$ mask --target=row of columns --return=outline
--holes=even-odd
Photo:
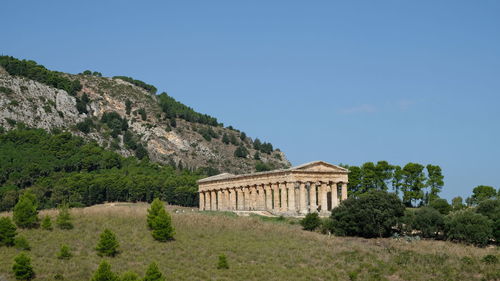
[[[313,212],[325,213],[338,206],[339,202],[347,198],[347,183],[323,182],[278,182],[274,183],[256,185],[235,187],[204,191],[200,191],[199,196],[200,210],[240,211],[269,211],[274,213],[295,214],[305,214]]]

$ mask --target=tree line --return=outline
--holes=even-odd
[[[146,83],[140,80],[137,80],[133,78],[125,76],[113,76],[113,79],[120,79],[124,81],[128,82],[134,85],[144,89],[148,92],[152,94],[156,94],[157,92],[157,88],[154,86]]]
[[[185,120],[189,122],[192,122],[214,126],[221,126],[215,118],[206,114],[202,114],[195,111],[191,108],[176,100],[163,91],[158,97],[158,102],[162,110],[165,114],[166,118],[180,118]]]
[[[18,128],[5,132],[0,131],[0,211],[9,210],[16,204],[20,195],[27,189],[37,196],[40,208],[52,208],[63,202],[67,202],[72,206],[88,206],[109,201],[150,201],[154,198],[159,198],[171,204],[187,206],[196,206],[198,202],[196,181],[204,176],[201,171],[180,170],[170,166],[165,166],[153,163],[146,159],[140,160],[134,157],[125,158],[115,152],[107,151],[94,142],[88,142],[67,132],[59,133],[49,133],[41,129]]]
[[[32,60],[20,60],[10,56],[0,56],[0,64],[10,75],[23,77],[43,83],[56,88],[64,90],[71,95],[75,96],[77,92],[81,90],[82,86],[78,79],[72,80],[63,75],[62,73],[48,70],[43,66],[38,64]]]
[[[427,205],[431,201],[439,197],[441,190],[444,185],[444,177],[440,166],[429,164],[425,166],[417,163],[409,163],[402,167],[397,165],[392,165],[385,161],[378,161],[376,164],[372,162],[367,162],[359,166],[341,165],[350,170],[349,177],[348,190],[349,196],[356,197],[371,190],[382,190],[384,191],[391,190],[397,195],[402,197],[403,203],[407,206]]]

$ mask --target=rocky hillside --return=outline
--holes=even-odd
[[[243,133],[230,127],[226,128],[216,122],[215,118],[197,113],[190,108],[174,100],[166,94],[156,95],[156,87],[125,77],[108,78],[88,71],[75,75],[50,71],[36,64],[37,69],[42,69],[48,78],[43,78],[30,72],[29,63],[37,64],[33,62],[19,61],[9,57],[2,57],[22,63],[28,63],[28,71],[14,67],[10,64],[0,61],[0,126],[7,130],[23,124],[27,126],[53,130],[69,131],[76,135],[95,141],[105,148],[116,151],[125,156],[149,157],[152,161],[194,169],[203,168],[210,174],[221,172],[241,173],[272,168],[284,168],[290,165],[282,151],[272,149],[272,145],[254,140]],[[68,93],[64,85],[65,81],[80,84]]]

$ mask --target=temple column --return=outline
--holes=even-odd
[[[328,212],[328,203],[327,205],[328,199],[328,187],[326,182],[321,182],[320,195],[321,213],[323,214],[327,214]]]
[[[296,209],[295,198],[296,200],[295,191],[295,183],[293,182],[287,182],[288,198],[288,211],[291,213],[295,214],[296,213]]]
[[[347,183],[342,183],[341,189],[342,187],[341,194],[341,199],[342,201],[347,199]]]
[[[257,195],[256,192],[256,186],[254,185],[250,187],[250,194],[251,192],[250,201],[250,205],[249,203],[250,210],[255,210],[256,208]]]
[[[305,183],[301,182],[299,182],[299,212],[302,214],[307,214],[307,202],[306,197],[307,193],[306,192],[306,188]]]
[[[278,184],[281,191],[280,197],[281,196],[280,202],[281,202],[280,208],[280,212],[286,212],[288,211],[287,198],[287,189],[286,182],[282,182]]]
[[[266,184],[264,185],[265,195],[265,210],[269,211],[272,210],[272,188],[271,184]]]
[[[225,192],[223,189],[218,191],[218,210],[225,210]]]
[[[216,210],[216,193],[213,189],[210,193],[211,197],[211,210],[214,211]]]
[[[264,187],[261,183],[261,185],[257,185],[258,198],[257,201],[257,210],[265,210],[265,198]]]
[[[338,201],[338,192],[337,183],[335,182],[334,181],[331,185],[332,191],[331,195],[332,197],[331,202],[332,200],[332,209],[338,206],[339,202]]]
[[[310,198],[309,197],[310,201],[310,212],[316,212],[317,210],[316,190],[316,183],[310,182],[310,190],[309,194]]]
[[[274,193],[274,202],[273,211],[279,211],[279,202],[280,198],[279,187],[278,183],[273,183],[272,185]]]
[[[204,192],[199,192],[199,210],[202,211],[205,209],[205,204],[204,206],[205,202],[204,197]]]
[[[231,189],[230,187],[230,199],[231,205],[230,205],[231,210],[236,210],[236,190],[233,186]]]
[[[239,188],[236,188],[237,200],[236,198],[237,202],[237,210],[243,210],[243,194],[242,187],[237,187]]]
[[[248,186],[244,187],[245,200],[243,201],[245,201],[244,210],[248,211],[249,209],[250,211],[250,201],[251,203],[250,196],[250,188],[251,187]]]
[[[205,210],[211,210],[211,196],[210,191],[205,191]]]

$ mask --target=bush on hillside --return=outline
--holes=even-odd
[[[368,238],[377,237],[386,237],[390,236],[399,219],[404,215],[405,208],[400,199],[394,194],[383,191],[370,191],[361,195],[357,198],[351,197],[341,202],[338,207],[333,209],[331,217],[332,221],[332,227],[331,232],[337,235],[344,236],[359,236]]]
[[[164,202],[162,202],[159,198],[155,198],[152,202],[150,206],[147,211],[147,225],[149,229],[152,229],[153,227],[153,222],[156,217],[157,217],[161,210],[164,210]]]
[[[39,221],[38,216],[37,205],[37,201],[35,195],[29,192],[25,192],[20,198],[18,202],[14,207],[13,216],[14,221],[18,227],[23,228],[33,228],[38,226]]]
[[[104,256],[113,257],[117,255],[118,253],[119,242],[118,241],[115,234],[110,230],[109,229],[105,229],[100,235],[100,239],[96,247],[97,254],[100,256]]]
[[[451,213],[445,217],[445,234],[448,240],[468,243],[480,246],[486,246],[493,235],[492,230],[492,221],[487,217],[470,210],[464,210]]]
[[[144,279],[142,280],[144,281],[162,281],[166,280],[165,278],[159,269],[157,264],[154,262],[148,266]]]
[[[317,229],[317,228],[321,226],[321,220],[319,217],[318,213],[314,212],[315,213],[308,213],[300,222],[300,223],[304,230],[313,231]]]
[[[31,250],[31,246],[29,244],[28,240],[23,236],[18,236],[17,238],[16,236],[14,243],[16,248],[20,250],[30,251]]]
[[[139,276],[134,272],[129,271],[124,273],[121,276],[120,281],[135,281],[139,280]]]
[[[229,269],[229,267],[226,255],[225,254],[221,254],[218,259],[217,269]]]
[[[419,231],[422,237],[429,238],[434,238],[438,236],[440,232],[442,232],[444,228],[444,216],[437,210],[433,208],[427,207],[421,207],[415,211],[415,215],[413,219],[412,226],[413,229]]]
[[[56,221],[57,226],[61,229],[70,230],[68,229],[73,229],[73,225],[71,216],[69,212],[69,208],[67,204],[62,204],[59,209],[59,213],[57,218]]]
[[[12,268],[14,275],[17,280],[30,280],[34,278],[35,274],[32,266],[30,257],[28,256],[23,252],[21,253],[15,257],[13,266]]]
[[[51,230],[53,229],[52,222],[50,216],[46,215],[42,220],[41,224],[41,228],[45,230]]]
[[[70,259],[72,256],[70,249],[67,245],[61,245],[61,247],[59,253],[57,254],[57,258],[60,259]]]
[[[152,235],[154,239],[161,242],[165,242],[173,239],[175,232],[174,228],[173,228],[170,214],[163,209],[161,209],[158,214],[153,220],[152,225]]]
[[[13,246],[14,244],[16,234],[17,236],[16,227],[9,217],[1,217],[0,220],[0,246]]]
[[[91,280],[92,281],[119,281],[119,279],[118,275],[111,271],[111,267],[109,263],[107,261],[103,260],[99,265]]]

